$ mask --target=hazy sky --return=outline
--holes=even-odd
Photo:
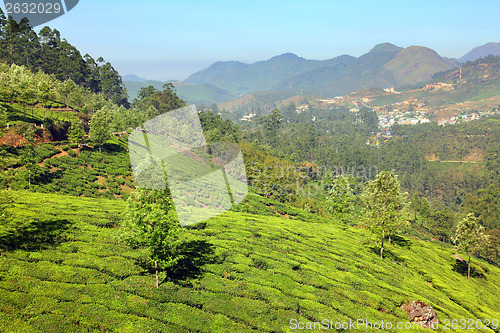
[[[122,75],[133,73],[145,78],[161,80],[174,79],[185,79],[188,75],[205,68],[216,61],[235,60],[250,63],[266,59],[282,53],[291,52],[308,59],[327,59],[343,54],[358,56],[367,52],[377,43],[388,42],[404,47],[419,45],[429,47],[446,57],[460,57],[473,48],[486,43],[500,41],[500,1],[421,0],[417,1],[365,1],[349,0],[337,1],[291,0],[287,1],[267,0],[228,1],[222,0],[180,0],[175,1],[145,0],[80,0],[79,4],[69,13],[49,23],[50,27],[59,29],[62,36],[84,53],[89,53],[95,58],[101,56],[112,63]]]

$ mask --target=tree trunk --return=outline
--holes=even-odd
[[[383,258],[383,251],[384,241],[385,235],[385,231],[386,230],[382,229],[382,240],[381,244],[380,257]]]
[[[392,231],[389,231],[389,235],[388,240],[389,246],[391,243],[391,235]]]
[[[155,266],[156,282],[156,288],[159,288],[158,271],[158,264],[156,260],[155,261]]]
[[[470,257],[470,253],[468,253],[468,280],[470,280],[470,263],[471,259]]]

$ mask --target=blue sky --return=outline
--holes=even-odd
[[[141,1],[121,0],[80,0],[79,4],[69,13],[47,24],[61,31],[62,36],[84,53],[88,53],[96,58],[101,56],[112,63],[122,75],[133,73],[146,78],[162,80],[173,79],[184,79],[190,74],[206,67],[216,61],[235,60],[250,63],[288,52],[292,52],[307,59],[327,59],[343,54],[358,56],[367,52],[377,43],[388,42],[404,47],[415,45],[427,46],[447,57],[460,57],[473,48],[486,43],[500,41],[500,1],[421,0],[417,1],[333,1],[296,0],[282,1],[273,0],[227,1],[223,0],[197,1],[193,0],[173,1],[145,0]]]

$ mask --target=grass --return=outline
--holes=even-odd
[[[99,152],[97,147],[84,146],[78,149],[76,144],[66,145],[58,147],[53,144],[38,144],[36,148],[36,161],[39,165],[36,175],[32,180],[32,190],[36,192],[65,194],[74,196],[120,198],[126,198],[135,187],[130,168],[130,160],[124,140],[113,137],[103,145],[103,153]],[[27,189],[27,172],[20,163],[23,147],[15,147],[1,146],[0,151],[2,158],[0,165],[0,187],[14,189],[14,190]]]
[[[16,103],[12,104],[8,103],[0,103],[0,108],[7,110],[7,121],[10,125],[17,124],[21,124],[25,122],[34,123],[40,124],[43,123],[44,117],[52,119],[54,121],[68,121],[73,122],[79,119],[74,112],[53,111],[48,109],[44,110],[43,108],[27,106],[23,106]],[[61,107],[64,105],[56,104],[56,106]]]
[[[0,255],[0,332],[292,332],[289,320],[320,321],[325,318],[338,321],[361,318],[396,322],[409,320],[399,305],[412,300],[422,300],[434,307],[441,322],[446,319],[492,319],[500,317],[498,298],[500,287],[500,269],[473,258],[473,266],[484,273],[486,278],[468,279],[454,270],[453,248],[443,245],[402,237],[387,248],[385,260],[379,259],[373,237],[364,229],[341,226],[298,209],[264,200],[252,194],[240,208],[255,212],[228,212],[189,231],[193,236],[213,245],[217,260],[202,265],[203,276],[193,280],[162,283],[159,289],[154,288],[154,278],[144,265],[144,251],[129,248],[120,242],[120,222],[125,205],[123,201],[10,191],[16,202],[8,212],[33,229],[40,225],[26,221],[62,221],[60,230],[53,230],[52,238],[21,238],[16,246],[5,249]],[[290,218],[275,217],[274,208]],[[3,225],[0,234],[4,234],[7,226]]]

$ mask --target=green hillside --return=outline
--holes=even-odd
[[[188,232],[193,247],[186,265],[198,268],[203,275],[188,279],[180,273],[170,281],[164,281],[156,290],[153,276],[143,268],[144,252],[129,248],[120,242],[120,223],[125,206],[122,201],[84,198],[10,191],[14,204],[8,211],[19,222],[1,226],[2,252],[0,259],[0,331],[5,332],[236,332],[292,332],[290,321],[294,319],[304,322],[326,319],[343,322],[363,318],[373,321],[407,322],[408,316],[398,306],[412,300],[421,300],[433,306],[442,324],[447,319],[499,319],[500,309],[497,299],[500,289],[499,269],[474,259],[473,268],[485,277],[468,280],[452,268],[457,265],[451,248],[441,244],[425,242],[412,238],[398,238],[388,247],[386,260],[379,258],[371,235],[364,229],[344,227],[304,212],[298,215],[296,208],[290,211],[289,218],[265,216],[239,212],[228,212]],[[274,204],[252,194],[243,206],[265,207]]]
[[[332,59],[322,61],[314,60],[308,60],[291,53],[286,53],[267,60],[254,63],[250,65],[237,62],[218,62],[204,70],[193,74],[184,81],[197,84],[209,83],[238,95],[239,96],[258,91],[271,90],[277,90],[280,83],[290,78],[319,68],[328,67],[350,63],[354,58],[350,56],[343,55]]]
[[[218,62],[207,68],[188,77],[185,81],[196,84],[208,83],[231,92],[239,97],[259,91],[290,91],[294,94],[305,94],[327,96],[338,96],[366,88],[392,86],[399,87],[431,79],[433,74],[458,67],[456,63],[440,56],[434,51],[427,48],[414,46],[404,49],[388,43],[383,43],[377,45],[368,52],[359,57],[344,55],[326,60],[307,60],[290,53],[285,54],[251,64],[245,64],[238,62]]]
[[[432,79],[409,88],[408,90],[404,90],[399,94],[391,94],[393,95],[382,94],[380,89],[378,90],[374,89],[369,91],[374,101],[370,102],[370,106],[380,106],[405,101],[413,98],[420,101],[424,101],[428,106],[436,108],[449,108],[458,111],[487,110],[491,108],[496,108],[500,102],[500,57],[490,56],[485,58],[481,58],[473,62],[469,62],[458,68],[453,68],[433,75]],[[452,85],[453,89],[425,89],[426,85],[430,85],[442,82]]]
[[[131,102],[135,99],[137,98],[139,90],[144,87],[151,86],[156,87],[154,88],[160,91],[165,83],[165,82],[158,81],[154,80],[149,80],[144,82],[132,81],[124,81],[124,86],[125,86],[127,90],[128,100]]]
[[[458,67],[458,65],[452,61],[441,57],[434,51],[428,48],[417,46],[411,46],[398,53],[396,57],[384,65],[384,68],[388,70],[393,74],[397,81],[399,86],[418,83],[419,82],[430,80],[433,74]]]
[[[178,96],[184,100],[189,104],[206,104],[221,103],[233,100],[235,96],[227,91],[219,88],[211,84],[185,84],[182,82],[173,82]],[[132,102],[137,96],[140,89],[144,87],[151,86],[160,91],[165,83],[166,82],[151,80],[142,82],[134,81],[124,81],[124,84],[127,90],[129,101]]]

